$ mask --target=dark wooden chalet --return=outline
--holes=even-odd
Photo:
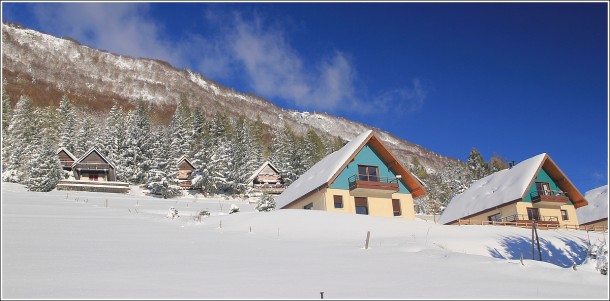
[[[87,152],[72,164],[72,169],[76,180],[95,181],[116,181],[116,168],[114,164],[103,156],[94,146]]]
[[[60,162],[62,166],[63,170],[70,172],[72,171],[72,166],[73,164],[77,159],[73,154],[64,147],[61,147],[57,152]]]
[[[195,169],[195,168],[191,162],[187,159],[186,155],[181,156],[177,161],[178,173],[178,178],[180,187],[184,189],[190,189],[192,184],[191,177],[192,173]]]
[[[276,194],[282,193],[285,188],[284,182],[281,176],[279,171],[273,164],[268,161],[266,161],[252,174],[248,180],[248,185],[253,191],[258,192],[264,192]]]

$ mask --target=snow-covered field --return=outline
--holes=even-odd
[[[235,298],[255,299],[265,298],[318,299],[323,291],[325,298],[472,299],[519,298],[608,299],[608,278],[595,270],[595,262],[587,260],[587,243],[608,239],[607,234],[572,230],[539,230],[544,262],[531,260],[531,230],[496,226],[443,226],[430,221],[404,221],[387,218],[301,210],[282,210],[265,213],[256,211],[246,200],[188,196],[167,200],[142,195],[135,187],[129,195],[105,193],[56,191],[45,193],[29,192],[19,184],[2,183],[2,298],[88,298],[202,299]],[[198,223],[190,217],[206,207],[212,214]],[[173,220],[165,217],[171,205],[177,208],[181,217]],[[240,212],[228,215],[231,204],[239,205]],[[371,232],[369,248],[364,248],[367,231]],[[576,270],[571,269],[573,261],[578,265]],[[526,260],[520,265],[521,253]]]

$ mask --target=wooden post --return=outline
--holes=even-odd
[[[370,236],[370,231],[367,231],[367,235],[365,243],[365,249],[368,249]]]
[[[278,226],[277,237],[279,240],[280,231],[279,227]]]
[[[320,292],[321,299],[324,299],[324,295],[323,297],[324,292]]]
[[[222,220],[220,220],[219,224],[219,228],[222,228]]]
[[[531,241],[532,260],[536,259],[535,258],[534,247],[535,249],[534,234],[534,220],[531,221],[532,226]]]
[[[249,229],[249,233],[252,233],[252,228],[250,225]]]
[[[523,257],[523,252],[521,252],[520,262],[522,266],[524,266]]]
[[[108,201],[106,198],[105,203],[105,207],[108,208]]]
[[[542,261],[542,257],[541,252],[539,238],[537,231],[536,225],[534,222],[533,227],[534,230],[536,235],[536,239],[538,251],[539,259],[537,260]]]

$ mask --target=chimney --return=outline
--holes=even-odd
[[[509,169],[510,169],[515,165],[515,161],[511,161],[510,163],[509,161]]]

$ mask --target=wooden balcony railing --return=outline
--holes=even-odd
[[[360,174],[356,174],[348,178],[349,185],[349,189],[351,190],[359,188],[388,190],[397,191],[399,187],[397,178],[389,177],[382,177],[375,175]]]
[[[552,205],[559,205],[559,206],[568,204],[569,200],[566,193],[562,191],[554,190],[536,190],[538,191],[531,192],[530,195],[532,202],[535,203],[541,202],[545,204]]]

